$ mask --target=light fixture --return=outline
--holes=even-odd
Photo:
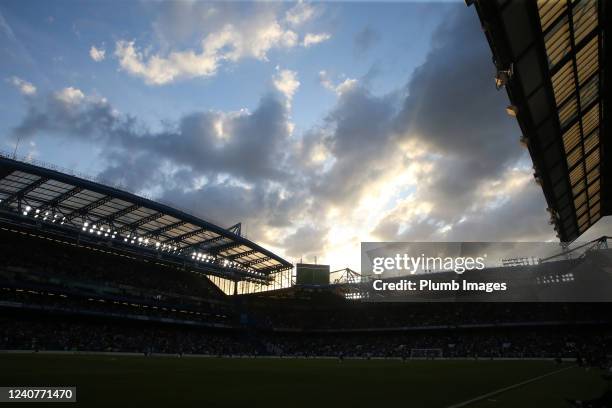
[[[507,84],[510,80],[513,74],[513,68],[511,64],[508,69],[504,70],[498,70],[495,77],[495,81],[496,89],[499,89],[498,90],[507,85]]]

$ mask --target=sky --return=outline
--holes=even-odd
[[[504,113],[508,100],[505,92],[495,90],[492,58],[475,11],[462,2],[331,2],[75,1],[31,2],[3,0],[0,11],[0,149],[75,170],[171,204],[225,227],[241,222],[246,236],[292,261],[330,263],[333,269],[348,267],[359,270],[361,241],[554,241],[542,191],[534,182],[532,164],[526,150],[519,145],[520,130],[515,120]],[[595,237],[605,226],[597,226],[588,233]]]

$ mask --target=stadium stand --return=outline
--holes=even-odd
[[[275,291],[238,295],[222,291],[210,277],[222,277],[230,281],[269,282],[273,275],[288,270],[290,263],[240,236],[238,230],[228,231],[157,203],[66,174],[3,158],[0,179],[0,255],[4,261],[0,266],[0,350],[112,351],[119,352],[224,355],[274,356],[395,357],[532,358],[587,357],[589,361],[602,361],[608,353],[611,335],[609,303],[455,303],[371,302],[347,299],[337,285],[296,286]],[[536,277],[554,274],[555,265],[536,266]],[[101,211],[102,206],[120,199],[120,209]],[[99,233],[92,227],[104,223],[105,229]],[[176,230],[190,224],[191,232]],[[128,220],[127,213],[143,212]],[[69,223],[55,222],[69,219],[80,220]]]

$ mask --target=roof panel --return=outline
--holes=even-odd
[[[545,37],[545,45],[549,63],[551,67],[555,66],[564,56],[570,52],[571,48],[569,24],[568,18],[566,17],[556,23],[551,29]]]
[[[574,28],[575,34],[574,32],[575,43],[580,43],[585,38],[587,34],[593,31],[598,26],[598,21],[597,2],[590,0],[583,0],[576,4],[573,9],[572,12]]]
[[[545,31],[550,27],[552,23],[556,20],[565,12],[567,8],[567,4],[565,1],[551,0],[538,0],[537,4],[543,32]]]

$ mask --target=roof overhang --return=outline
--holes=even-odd
[[[496,85],[505,86],[511,102],[507,112],[516,116],[523,133],[522,141],[528,148],[533,161],[536,181],[541,185],[548,204],[551,219],[560,240],[566,242],[573,241],[601,218],[612,213],[611,144],[608,121],[610,106],[606,102],[610,93],[610,81],[604,69],[609,60],[610,46],[605,31],[612,7],[604,0],[544,0],[532,1],[514,0],[478,1],[474,2],[486,36],[492,50],[497,71]]]

